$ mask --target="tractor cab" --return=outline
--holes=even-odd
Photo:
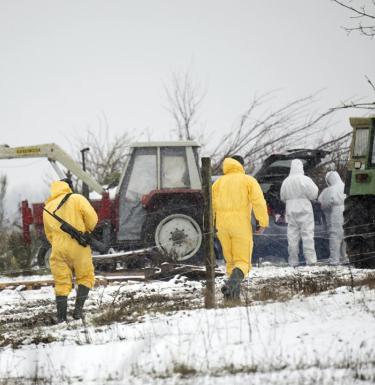
[[[198,161],[198,144],[191,141],[184,142],[159,142],[133,143],[130,148],[129,156],[117,190],[118,208],[118,221],[117,242],[128,244],[154,245],[170,254],[175,254],[178,259],[187,259],[195,255],[201,244],[201,237],[200,220],[197,209],[201,200],[201,182]]]
[[[353,129],[352,140],[348,165],[348,169],[345,182],[345,192],[347,196],[345,201],[344,222],[344,229],[347,252],[350,261],[356,268],[375,268],[375,157],[375,117],[362,118],[350,118],[350,123]]]
[[[353,128],[353,132],[350,158],[348,166],[348,171],[345,183],[345,192],[350,195],[363,195],[374,194],[375,188],[375,181],[373,176],[375,165],[375,143],[374,139],[375,131],[375,118],[350,118],[350,122]]]
[[[71,157],[55,144],[11,148],[6,146],[0,147],[0,158],[41,157],[48,158],[60,178],[66,175],[54,162],[60,162],[66,169],[88,185],[95,193],[90,196],[90,201],[98,215],[99,221],[94,235],[114,250],[133,250],[148,247],[176,261],[200,262],[202,252],[202,196],[198,154],[199,145],[192,141],[171,142],[157,142],[135,143],[130,145],[127,160],[115,193],[112,195],[113,189],[106,189],[100,185],[75,162]],[[37,258],[39,266],[48,266],[48,258],[50,251],[50,245],[44,236],[43,223],[43,203],[33,203],[30,208],[27,201],[22,201],[22,225],[25,243],[31,243],[30,226],[34,226],[40,243],[37,254]]]

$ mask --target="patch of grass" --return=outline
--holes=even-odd
[[[40,378],[42,377],[35,376],[37,377],[29,378],[8,378],[0,379],[0,385],[51,385],[52,383],[52,379]]]
[[[373,276],[369,276],[362,279],[358,282],[355,281],[354,283],[354,287],[362,286],[366,286],[370,289],[372,290],[375,289],[375,272]]]
[[[297,271],[292,274],[277,277],[257,279],[256,283],[242,284],[242,303],[247,304],[254,301],[260,302],[287,301],[298,295],[307,296],[314,295],[344,286],[355,287],[367,286],[371,289],[375,289],[375,272],[354,276],[333,270],[329,269],[311,272],[303,271]],[[178,295],[151,292],[146,294],[130,293],[124,293],[116,296],[111,304],[106,304],[99,310],[100,314],[93,318],[94,325],[101,326],[117,322],[133,323],[141,321],[145,314],[167,313],[182,310],[191,310],[203,307],[203,296],[194,296],[186,293]],[[218,294],[218,307],[239,306],[241,303],[221,303]]]
[[[192,300],[191,296],[181,296],[171,297],[171,295],[165,294],[152,293],[147,295],[137,296],[132,293],[125,293],[125,295],[112,303],[103,307],[104,311],[100,314],[92,319],[93,325],[100,326],[117,322],[122,322],[131,323],[140,321],[145,314],[167,313],[176,311],[200,308],[203,306]]]
[[[234,366],[233,364],[229,364],[231,365],[223,366],[222,371],[222,373],[226,373],[234,375],[241,373],[255,373],[259,370],[258,369],[257,365],[252,365],[242,366],[244,365],[238,366]]]
[[[36,333],[28,337],[28,344],[33,344],[37,345],[42,344],[48,344],[58,340],[53,336],[49,334],[45,335],[44,336],[41,330],[37,328]],[[3,335],[0,335],[0,348],[10,346],[14,349],[21,347],[25,341],[25,337],[21,335],[4,337]]]
[[[184,378],[184,379],[192,377],[199,375],[203,375],[206,373],[199,371],[193,367],[183,363],[179,363],[175,362],[172,368],[168,369],[164,372],[160,372],[154,369],[146,373],[150,376],[155,379],[167,379],[173,377],[177,375],[180,378]],[[132,377],[138,377],[140,374],[140,369],[137,365],[132,368]]]
[[[325,291],[334,290],[340,287],[351,287],[351,288],[367,286],[371,289],[375,289],[375,272],[371,272],[364,276],[354,277],[350,274],[345,275],[339,274],[334,270],[323,270],[308,274],[302,271],[297,272],[292,275],[278,277],[271,279],[264,279],[256,284],[242,285],[242,292],[246,303],[253,301],[257,301],[261,302],[268,301],[287,301],[298,295],[308,296],[318,294]]]
[[[0,348],[10,346],[14,349],[16,349],[20,347],[23,343],[23,338],[11,338],[0,336]],[[1,385],[2,385],[1,381],[0,384]]]
[[[194,376],[198,373],[196,369],[190,366],[184,365],[186,364],[175,364],[175,366],[173,368],[173,373],[176,374],[181,375],[179,376],[183,378],[187,378],[193,376]]]
[[[39,333],[31,339],[30,343],[33,344],[37,345],[42,344],[48,344],[52,342],[57,341],[57,339],[53,336],[49,334],[45,335],[45,336],[40,333]]]

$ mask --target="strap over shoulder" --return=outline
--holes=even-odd
[[[70,193],[66,194],[60,202],[56,209],[52,212],[55,214],[57,210],[58,210],[64,205],[71,195],[73,195],[73,193]]]

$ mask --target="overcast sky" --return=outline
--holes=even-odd
[[[312,110],[324,110],[344,100],[368,96],[372,93],[363,76],[375,79],[375,41],[356,34],[348,35],[340,28],[349,23],[350,13],[329,0],[184,0],[144,0],[128,1],[66,0],[62,1],[44,0],[0,0],[0,142],[15,146],[55,142],[70,151],[69,140],[88,127],[98,129],[98,116],[106,116],[112,133],[127,131],[140,134],[146,130],[152,139],[169,139],[173,122],[165,108],[166,102],[164,87],[170,81],[172,72],[183,73],[187,68],[207,92],[199,116],[199,127],[205,130],[223,132],[231,128],[254,95],[279,89],[273,102],[277,105],[324,89]],[[33,190],[38,191],[43,183],[40,176],[51,169],[47,161],[0,161],[0,173],[7,173],[10,178],[12,196],[27,197]],[[335,118],[335,130],[348,130],[347,113]]]

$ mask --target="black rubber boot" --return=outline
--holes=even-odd
[[[240,291],[241,283],[244,277],[244,275],[241,269],[237,268],[235,268],[232,272],[230,277],[221,290],[224,296],[225,301],[229,301],[238,302],[240,301]]]
[[[67,320],[67,296],[56,296],[57,317],[56,321],[57,325],[59,323],[66,322]]]
[[[77,319],[82,319],[83,313],[83,307],[86,300],[88,296],[88,294],[90,290],[89,288],[83,285],[79,285],[77,291],[75,306],[75,308],[73,314],[73,318],[79,320]]]

